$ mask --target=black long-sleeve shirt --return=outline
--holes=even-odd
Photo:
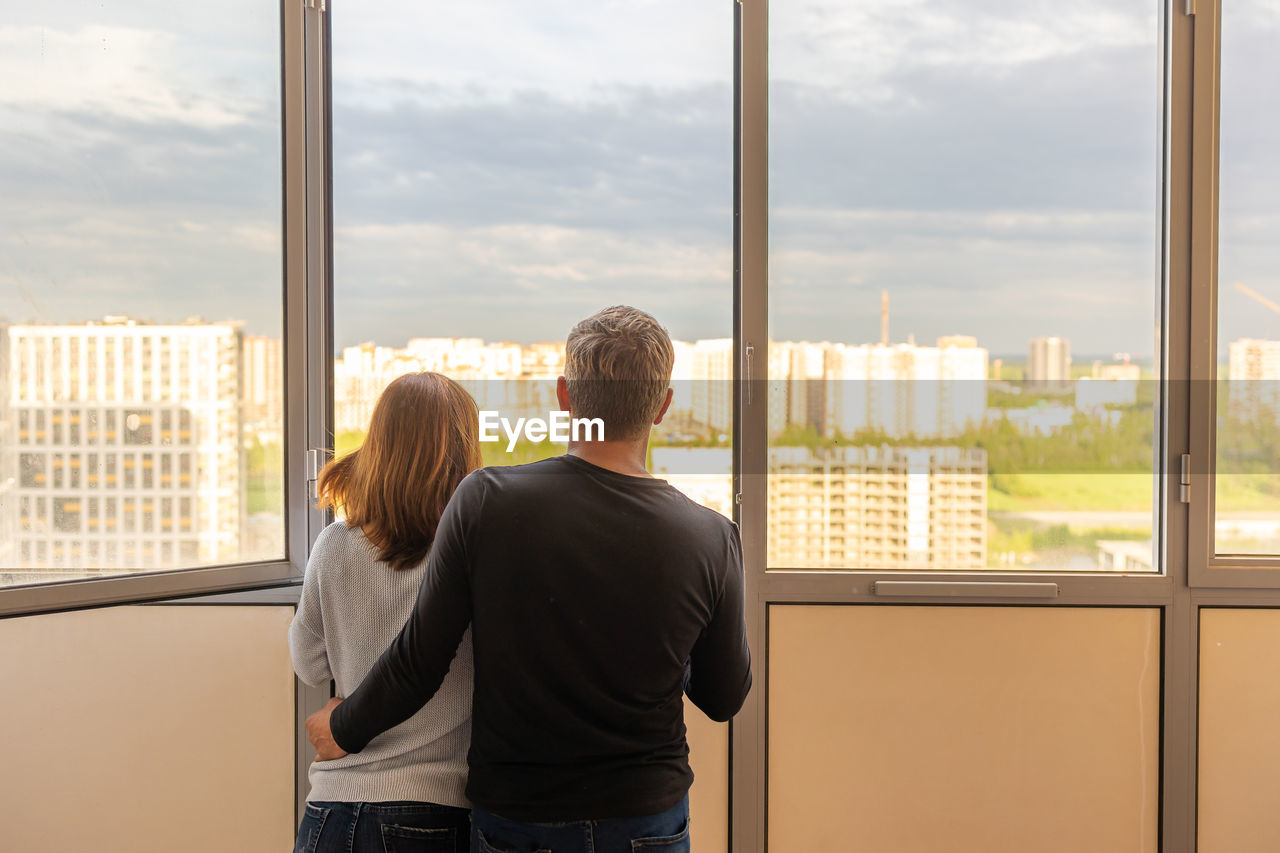
[[[743,572],[737,527],[719,514],[694,503],[664,481],[623,475],[568,455],[524,466],[478,470],[462,481],[442,516],[415,608],[406,625],[355,692],[334,710],[330,725],[337,744],[350,753],[415,713],[438,689],[468,624],[472,623],[475,678],[468,797],[479,807],[512,819],[537,822],[641,816],[669,809],[685,795],[692,780],[683,720],[682,692],[714,720],[726,720],[739,710],[752,682],[745,634]]]

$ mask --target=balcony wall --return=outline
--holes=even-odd
[[[768,685],[768,835],[770,851],[855,849],[867,853],[944,850],[954,853],[1153,853],[1157,848],[1160,735],[1160,614],[1155,609],[784,605],[770,607]]]
[[[5,688],[0,714],[5,770],[0,776],[0,849],[19,851],[228,851],[274,853],[292,848],[294,829],[294,682],[285,639],[292,606],[130,606],[0,621],[0,682]],[[697,780],[689,797],[698,853],[728,853],[728,730],[689,706],[686,713],[692,763]]]
[[[1277,807],[1277,793],[1280,789],[1280,683],[1274,674],[1280,671],[1280,609],[1205,609],[1200,612],[1198,853],[1260,853],[1280,850],[1280,811]]]
[[[290,606],[131,606],[0,620],[0,681],[5,695],[0,707],[4,770],[0,775],[0,848],[12,851],[93,851],[131,853],[186,851],[279,853],[292,847],[294,828],[294,685],[285,636],[294,608]]]

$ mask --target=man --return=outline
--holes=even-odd
[[[648,435],[670,407],[673,346],[656,319],[634,308],[613,306],[579,323],[568,336],[565,376],[557,380],[558,403],[575,418],[602,418],[604,441],[571,441],[566,455],[525,466],[482,469],[463,480],[443,514],[413,614],[354,694],[309,717],[306,726],[322,760],[355,752],[417,711],[438,689],[468,623],[472,626],[475,677],[468,796],[473,804],[473,849],[484,851],[540,850],[632,853],[650,843],[669,853],[688,849],[688,789],[692,780],[684,729],[682,693],[714,720],[727,720],[740,709],[752,682],[745,630],[740,540],[734,524],[694,502],[645,470]]]

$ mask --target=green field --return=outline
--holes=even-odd
[[[1216,479],[1216,508],[1221,511],[1232,512],[1271,512],[1280,515],[1280,473],[1258,474],[1232,474],[1219,475]]]
[[[988,510],[999,512],[1035,511],[1149,511],[1152,507],[1154,478],[1149,474],[1115,473],[1071,473],[1038,472],[1008,475],[993,474],[989,477]],[[1233,512],[1280,512],[1280,474],[1233,474],[1218,476],[1216,501],[1218,510]]]
[[[249,515],[264,513],[280,514],[283,510],[283,458],[281,445],[273,442],[265,445],[254,442],[245,448],[245,513]]]
[[[1151,474],[1127,473],[1036,472],[1013,474],[991,474],[988,479],[988,511],[998,512],[1059,510],[1064,511],[1094,510],[1101,511],[1148,511],[1152,509],[1154,480]]]

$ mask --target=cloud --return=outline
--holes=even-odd
[[[268,295],[281,292],[279,229],[275,222],[234,219],[212,220],[196,225],[161,211],[102,210],[92,206],[51,208],[39,221],[16,222],[0,216],[0,318],[54,323],[79,322],[119,312],[163,322],[198,315],[211,319],[237,319],[245,321],[250,332],[281,335],[281,298]]]
[[[387,108],[372,108],[340,98],[335,109],[335,205],[338,222],[380,222],[427,221],[470,224],[519,222],[616,228],[642,232],[712,231],[723,234],[731,225],[732,185],[732,93],[727,85],[668,91],[638,88],[617,91],[607,98],[582,104],[554,98],[545,93],[527,92],[499,101],[456,105],[450,98],[432,107],[408,100]]]
[[[198,67],[184,62],[185,40],[181,33],[89,23],[69,30],[43,26],[0,26],[0,105],[32,114],[53,113],[84,113],[109,115],[138,122],[163,122],[184,124],[207,129],[226,129],[246,121],[244,104],[227,97],[233,93],[206,86]]]
[[[778,337],[868,340],[878,336],[878,290],[893,293],[895,337],[968,331],[997,352],[1020,351],[1030,331],[1068,335],[1079,352],[1141,349],[1155,318],[1160,136],[1157,25],[1150,5],[1088,1],[1070,8],[1010,0],[952,5],[906,0],[871,5],[782,0],[772,6],[771,169],[772,319]],[[391,343],[425,333],[530,339],[560,336],[573,320],[613,301],[653,308],[684,339],[729,335],[732,219],[730,9],[683,5],[673,26],[671,1],[494,3],[333,8],[337,337],[340,344],[370,338]],[[279,250],[280,158],[277,24],[268,4],[247,4],[236,13],[142,0],[107,12],[89,1],[36,13],[19,8],[0,30],[0,230],[0,315],[76,318],[109,312],[243,317],[254,332],[279,332]],[[1264,287],[1275,271],[1271,144],[1280,114],[1251,92],[1235,106],[1224,93],[1224,243],[1249,248],[1223,258],[1223,273]],[[1224,36],[1224,79],[1256,80],[1273,53],[1269,41],[1236,22]],[[1243,316],[1227,304],[1224,330]]]
[[[732,259],[729,244],[695,244],[667,237],[620,234],[610,230],[540,225],[455,226],[426,223],[349,226],[335,233],[335,322],[339,344],[372,339],[384,343],[401,343],[411,336],[465,335],[525,341],[561,337],[576,320],[606,305],[625,302],[660,313],[674,334],[699,338],[729,333]]]
[[[733,7],[728,3],[680,3],[673,0],[545,0],[536,4],[518,0],[427,4],[383,1],[375,3],[335,5],[332,12],[334,81],[361,102],[378,107],[403,98],[436,104],[466,105],[480,101],[498,101],[520,92],[543,91],[569,103],[584,103],[630,87],[645,86],[663,90],[732,83]]]
[[[915,92],[902,84],[904,76],[916,71],[975,73],[994,80],[1017,75],[1024,66],[1047,61],[1086,60],[1098,50],[1154,47],[1158,26],[1154,6],[1133,3],[1127,9],[1105,0],[1088,0],[1068,6],[1007,0],[979,3],[939,3],[934,0],[893,0],[872,4],[835,4],[827,0],[792,0],[770,8],[770,72],[776,82],[805,84],[829,90],[845,103],[897,106],[910,102]]]

